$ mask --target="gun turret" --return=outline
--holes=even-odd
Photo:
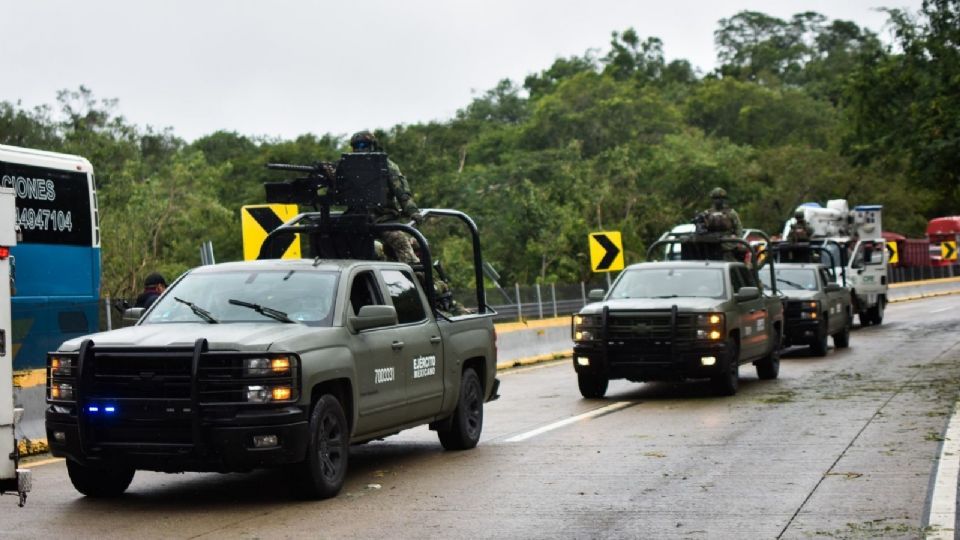
[[[336,166],[329,162],[319,162],[314,165],[303,165],[272,163],[266,165],[267,169],[307,173],[307,176],[284,182],[264,182],[267,203],[276,203],[306,205],[311,206],[316,210],[336,203],[337,185]]]

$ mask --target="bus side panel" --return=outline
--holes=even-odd
[[[12,252],[16,256],[15,294],[12,300],[14,369],[18,371],[45,368],[45,353],[57,349],[64,340],[99,331],[100,248],[34,244],[17,246]]]

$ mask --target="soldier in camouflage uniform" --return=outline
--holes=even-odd
[[[408,183],[400,169],[393,161],[388,159],[389,176],[388,199],[387,204],[374,210],[372,216],[376,223],[405,222],[412,220],[419,223],[421,219],[418,207],[415,203]],[[411,245],[411,238],[405,233],[398,231],[388,231],[382,233],[380,238],[385,247],[392,251],[397,261],[413,265],[420,262]],[[353,152],[376,152],[381,151],[378,141],[370,131],[361,131],[354,134],[350,140],[350,145]]]
[[[708,232],[719,233],[731,236],[738,238],[742,238],[742,225],[739,217],[736,211],[727,204],[727,192],[722,188],[718,187],[709,192],[713,203],[711,207],[703,212],[706,220],[707,228]]]
[[[740,219],[736,211],[727,204],[727,192],[722,188],[718,187],[709,192],[713,203],[711,207],[698,214],[694,220],[697,225],[699,234],[706,234],[721,238],[741,238],[743,233]],[[724,242],[720,244],[724,259],[734,261],[746,261],[748,254],[740,243]]]
[[[813,229],[809,223],[805,219],[804,212],[802,209],[798,209],[795,213],[795,220],[788,233],[787,240],[789,242],[809,242],[813,234]]]

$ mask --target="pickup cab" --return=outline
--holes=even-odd
[[[853,309],[851,290],[835,281],[826,267],[820,264],[806,263],[782,263],[777,265],[775,275],[778,290],[786,297],[785,312],[785,346],[808,345],[813,355],[825,356],[828,348],[828,337],[832,336],[836,348],[845,348],[849,346],[850,333],[852,325]],[[761,277],[767,287],[771,286],[769,274],[763,273]]]
[[[774,290],[765,290],[757,278],[757,272],[743,263],[723,260],[669,260],[635,264],[627,267],[613,283],[608,293],[598,289],[591,292],[590,298],[598,301],[587,305],[573,317],[572,328],[574,346],[573,361],[581,394],[588,399],[604,396],[610,379],[627,379],[635,382],[695,379],[710,379],[716,391],[723,395],[734,395],[738,389],[739,366],[753,362],[761,379],[775,379],[778,375],[783,326],[783,305]]]
[[[450,317],[435,312],[416,274],[405,264],[372,260],[318,260],[262,260],[203,266],[185,273],[144,313],[136,325],[67,341],[48,357],[46,428],[52,454],[66,459],[69,476],[77,490],[89,496],[117,496],[126,490],[136,470],[229,472],[284,466],[305,495],[317,498],[336,496],[346,476],[350,445],[380,438],[427,423],[447,450],[475,447],[481,435],[484,403],[497,397],[495,335],[489,312]]]

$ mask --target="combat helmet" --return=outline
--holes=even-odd
[[[727,193],[722,187],[717,187],[710,191],[710,197],[713,199],[720,198],[724,199],[727,198]]]
[[[795,212],[793,217],[797,220],[805,220],[805,213],[803,209],[798,208]]]
[[[355,133],[351,136],[350,141],[351,149],[355,152],[373,152],[379,150],[379,144],[373,133],[369,131],[363,130]]]

